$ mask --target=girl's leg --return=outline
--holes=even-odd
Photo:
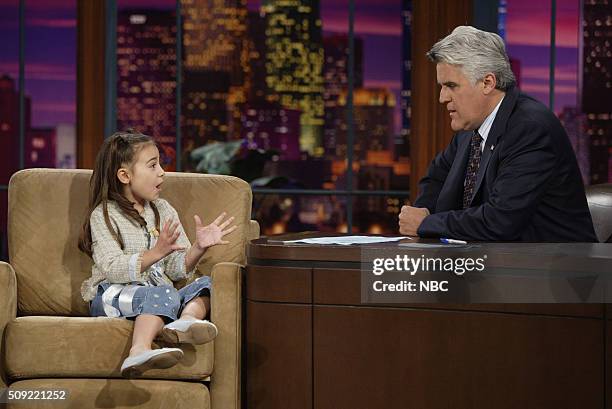
[[[176,343],[187,343],[199,345],[207,343],[215,339],[218,333],[217,327],[212,323],[208,321],[202,321],[207,315],[210,310],[210,296],[207,294],[203,296],[196,296],[186,303],[181,311],[179,319],[166,325],[162,331],[162,336],[167,342]],[[187,294],[186,298],[185,294],[181,294],[182,299],[188,299],[193,296],[194,289],[187,286],[180,290]],[[195,285],[192,282],[191,286]]]
[[[201,320],[205,318],[207,314],[210,309],[210,297],[206,296],[200,296],[196,297],[187,303],[180,316],[180,318],[193,318]]]
[[[136,317],[134,326],[132,344],[129,355],[131,357],[139,354],[145,351],[151,350],[151,345],[156,336],[157,336],[165,324],[162,318],[156,315],[147,314],[143,314]]]

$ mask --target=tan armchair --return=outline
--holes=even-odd
[[[612,243],[612,183],[608,183],[606,184],[602,184],[590,185],[585,188],[587,200],[591,215],[596,235],[600,243]]]
[[[241,325],[241,274],[245,259],[246,242],[260,233],[257,223],[250,220],[252,196],[248,183],[234,177],[167,172],[162,194],[177,210],[187,233],[193,242],[193,215],[198,214],[206,224],[223,211],[235,216],[236,230],[227,237],[231,244],[210,248],[198,266],[200,274],[210,274],[213,282],[211,304],[212,321],[218,326],[219,334],[213,343],[195,346],[183,344],[184,357],[179,364],[170,369],[149,371],[139,379],[122,379],[119,368],[131,344],[132,322],[121,318],[88,317],[88,306],[80,296],[81,282],[90,276],[91,260],[77,249],[78,236],[86,212],[90,170],[29,169],[14,173],[9,185],[8,237],[10,264],[0,262],[0,388],[8,386],[12,389],[63,389],[69,392],[65,402],[39,402],[37,407],[65,408],[189,408],[240,409]]]

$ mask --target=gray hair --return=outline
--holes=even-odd
[[[450,34],[436,43],[426,54],[430,60],[436,63],[444,63],[461,67],[463,72],[473,84],[483,79],[487,73],[494,73],[496,80],[496,88],[505,91],[515,84],[516,80],[511,68],[502,38],[497,34],[480,30],[470,26],[459,26]]]

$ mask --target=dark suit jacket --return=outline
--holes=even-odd
[[[478,241],[578,242],[596,242],[596,238],[577,161],[567,135],[556,116],[541,103],[519,92],[518,88],[511,88],[507,92],[494,120],[483,151],[475,188],[476,192],[469,208],[462,210],[463,190],[472,132],[459,132],[455,134],[449,146],[434,159],[426,175],[419,183],[419,194],[414,206],[428,208],[431,215],[425,218],[418,230],[419,237],[444,237]]]

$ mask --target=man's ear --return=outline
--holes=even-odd
[[[119,168],[117,172],[117,176],[121,183],[126,185],[130,183],[130,176],[129,171],[125,168]]]
[[[484,78],[483,81],[484,88],[483,89],[483,93],[486,95],[490,94],[494,89],[495,91],[496,83],[496,78],[494,74],[492,73],[487,73]]]

